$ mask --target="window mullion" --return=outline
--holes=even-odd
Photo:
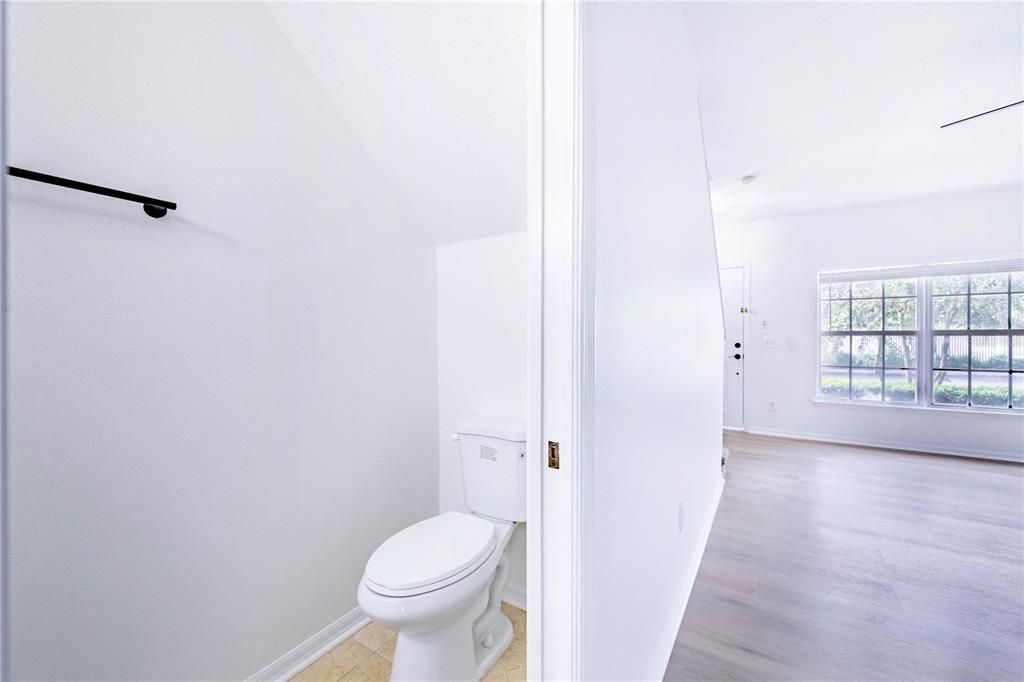
[[[1014,409],[1014,368],[1013,343],[1014,339],[1012,332],[1007,337],[1008,361],[1008,388],[1009,392],[1008,397],[1008,405],[1010,409]]]
[[[1007,274],[1007,330],[1011,332],[1007,334],[1008,380],[1008,408],[1014,409],[1013,372],[1013,346],[1012,323],[1013,310],[1012,301],[1012,274]]]
[[[853,298],[852,294],[853,288],[853,284],[849,283],[847,303],[848,305],[848,327],[847,331],[850,342],[848,362],[848,390],[847,399],[853,400],[852,380],[853,360],[853,331],[852,327],[853,311]]]
[[[972,306],[972,278],[967,275],[966,315],[968,332],[967,338],[967,407],[973,407],[973,389],[972,385],[973,373],[973,340],[970,332],[972,328],[971,312]]]
[[[881,337],[880,341],[881,345],[882,364],[881,373],[881,384],[880,402],[884,404],[886,401],[886,352],[887,348],[886,341],[886,310],[885,281],[880,282],[882,287],[881,296]]]
[[[918,405],[927,406],[931,404],[934,359],[932,333],[932,316],[931,285],[929,278],[921,277],[918,280],[918,351],[917,365],[918,369]]]

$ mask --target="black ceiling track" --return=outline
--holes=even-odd
[[[994,109],[963,118],[940,126],[940,129],[944,128],[970,120],[1005,109],[1023,104],[1024,104],[1024,100],[1020,100]]]
[[[153,218],[161,218],[165,216],[168,210],[176,210],[178,205],[174,202],[154,198],[74,180],[64,178],[43,173],[14,167],[8,167],[8,174],[12,176],[63,187],[143,204],[143,208],[146,214]]]

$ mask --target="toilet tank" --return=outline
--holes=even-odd
[[[457,425],[457,434],[462,465],[464,501],[471,511],[505,521],[526,521],[526,434],[525,421],[500,417],[476,417],[460,420]]]

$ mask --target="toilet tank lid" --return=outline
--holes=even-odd
[[[526,442],[526,425],[524,420],[515,418],[492,416],[474,416],[459,420],[457,424],[457,432],[462,435],[474,435],[491,437],[518,442]]]

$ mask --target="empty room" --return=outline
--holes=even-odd
[[[1024,676],[1024,568],[1022,564],[1024,497],[1024,224],[1022,220],[1022,12],[1020,3],[705,4],[687,6],[688,29],[701,70],[701,102],[726,324],[724,367],[725,489],[665,679],[856,679],[1009,680]]]

